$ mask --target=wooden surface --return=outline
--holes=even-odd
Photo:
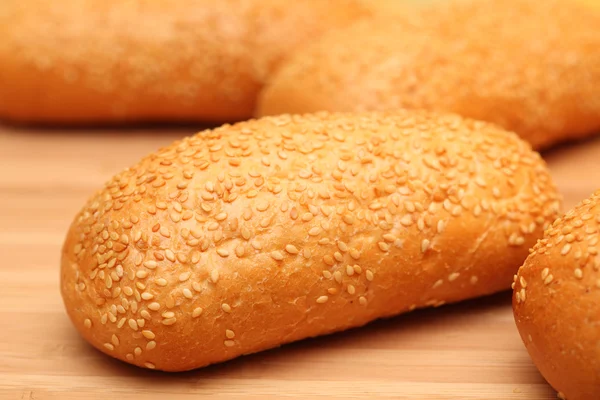
[[[60,248],[67,228],[76,212],[90,194],[112,175],[142,156],[175,139],[194,132],[195,128],[179,128],[170,130],[144,129],[120,131],[29,130],[0,127],[0,346],[0,399],[105,399],[109,393],[123,400],[138,398],[175,399],[236,399],[307,398],[363,399],[374,398],[417,399],[555,399],[555,395],[531,363],[514,327],[509,293],[398,317],[344,333],[301,342],[201,370],[180,374],[168,374],[143,370],[116,361],[91,348],[78,335],[65,314],[58,289]],[[570,207],[600,186],[600,138],[564,147],[545,154],[565,198],[565,206]]]

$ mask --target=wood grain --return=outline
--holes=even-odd
[[[519,338],[513,322],[509,293],[419,312],[373,323],[361,329],[304,341],[201,370],[180,374],[167,374],[142,370],[111,359],[88,346],[78,335],[66,317],[58,289],[60,247],[67,228],[76,212],[90,194],[112,175],[146,154],[178,138],[194,132],[195,128],[79,131],[21,129],[0,127],[0,252],[2,259],[0,270],[0,399],[104,399],[108,394],[126,400],[143,397],[153,399],[190,399],[205,396],[216,399],[330,398],[335,399],[415,399],[428,400],[475,399],[554,399],[556,395],[533,366]],[[565,206],[570,207],[600,186],[600,138],[566,146],[544,154],[565,197]]]

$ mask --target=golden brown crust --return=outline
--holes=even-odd
[[[61,287],[69,316],[84,337],[103,352],[134,364],[171,371],[191,369],[301,339],[357,326],[416,308],[443,304],[508,289],[514,273],[545,226],[556,217],[559,204],[555,187],[540,156],[518,137],[489,124],[426,113],[401,111],[391,114],[326,114],[272,117],[204,131],[164,148],[117,175],[85,205],[71,226],[63,249]]]
[[[533,361],[549,383],[569,400],[584,400],[600,398],[600,281],[600,259],[598,252],[600,217],[600,190],[556,221],[544,234],[544,238],[537,243],[515,278],[513,297],[515,320],[521,336]]]
[[[24,122],[65,123],[143,121],[219,121],[248,118],[252,115],[257,94],[269,74],[287,53],[325,32],[350,23],[368,12],[354,0],[340,0],[333,2],[318,0],[295,1],[279,0],[192,0],[166,1],[65,0],[57,2],[42,0],[2,0],[0,7],[0,118]]]
[[[476,119],[493,122],[519,134],[537,148],[543,148],[560,141],[577,138],[600,131],[600,42],[600,13],[576,2],[560,1],[516,0],[508,1],[486,0],[458,1],[436,4],[431,8],[415,8],[393,18],[367,20],[325,36],[320,40],[296,53],[283,64],[261,95],[257,115],[272,115],[285,112],[300,113],[322,110],[337,111],[392,110],[399,107],[448,111]]]

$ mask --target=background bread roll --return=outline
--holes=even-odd
[[[424,7],[416,7],[392,18],[367,20],[329,35],[291,56],[273,77],[261,96],[257,115],[270,115],[289,112],[300,113],[327,110],[333,111],[390,110],[400,107],[449,111],[477,119],[493,122],[519,134],[537,148],[543,148],[557,142],[592,134],[600,130],[600,15],[595,9],[572,1],[513,0],[509,1],[481,0],[467,1],[455,0]]]
[[[125,1],[107,0],[2,0],[0,6],[0,119],[24,122],[62,123],[144,121],[214,121],[244,119],[253,114],[257,94],[268,75],[289,52],[325,32],[350,23],[367,12],[363,5],[353,0],[337,0],[333,2],[318,0],[289,1],[285,0],[129,0]]]
[[[61,287],[68,315],[86,340],[105,353],[140,366],[170,371],[188,370],[308,337],[334,332],[418,308],[443,304],[508,289],[514,274],[545,226],[556,217],[559,204],[556,189],[540,156],[515,135],[484,123],[417,112],[398,112],[394,114],[325,114],[264,118],[204,131],[157,151],[113,178],[87,202],[72,224],[63,248]]]
[[[600,190],[559,219],[547,230],[515,277],[513,300],[515,320],[521,336],[534,363],[551,385],[561,393],[560,397],[570,400],[587,400],[600,398],[600,259],[598,252],[600,217]]]

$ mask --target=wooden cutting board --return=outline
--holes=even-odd
[[[194,132],[195,128],[79,131],[0,128],[0,399],[104,399],[114,396],[120,400],[136,399],[143,395],[152,399],[271,399],[275,398],[392,399],[448,400],[453,399],[555,399],[555,393],[544,381],[531,362],[514,326],[509,293],[418,312],[371,324],[366,327],[326,337],[304,341],[193,372],[170,374],[142,370],[111,359],[87,345],[78,335],[65,315],[58,288],[60,250],[65,232],[73,217],[89,195],[114,173],[162,145]],[[600,186],[600,138],[562,147],[545,154],[565,199],[565,207],[570,207]]]

